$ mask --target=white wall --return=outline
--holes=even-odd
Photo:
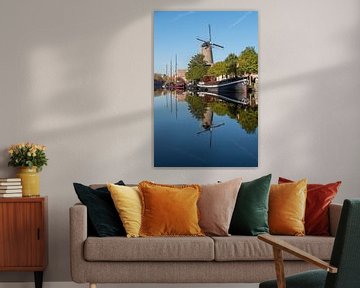
[[[73,181],[86,183],[124,180],[130,184],[146,179],[162,182],[184,183],[198,182],[202,183],[229,179],[240,175],[249,180],[272,171],[275,182],[280,175],[292,178],[308,177],[311,182],[344,181],[336,201],[341,201],[346,197],[359,197],[360,130],[357,126],[360,121],[360,80],[360,4],[358,0],[337,1],[333,0],[304,1],[286,0],[249,1],[229,0],[188,0],[184,1],[154,0],[137,1],[133,0],[80,0],[74,1],[64,0],[42,1],[0,0],[0,176],[13,176],[16,170],[7,167],[6,148],[11,144],[23,141],[32,141],[48,145],[49,166],[41,173],[42,188],[41,193],[49,196],[50,262],[45,277],[46,281],[69,281],[68,208],[77,201],[72,186]],[[242,10],[251,9],[259,11],[260,102],[259,125],[259,167],[254,169],[153,169],[152,64],[152,11],[157,9],[169,10],[182,9]],[[11,280],[18,281],[32,280],[30,273],[0,273],[0,282]]]

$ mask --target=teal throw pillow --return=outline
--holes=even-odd
[[[269,233],[268,220],[268,204],[270,184],[272,174],[267,175],[249,182],[243,182],[240,187],[230,225],[229,233],[233,235],[251,235],[255,236],[262,233]]]
[[[116,209],[112,199],[111,195],[106,186],[96,189],[92,189],[91,187],[77,183],[73,183],[74,188],[77,195],[80,201],[87,207],[88,221],[88,232],[89,236],[107,237],[108,236],[125,236],[126,234],[125,230]],[[120,181],[115,184],[120,185],[125,185],[123,181]]]

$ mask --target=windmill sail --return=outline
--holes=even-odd
[[[199,41],[204,43],[201,44],[201,54],[204,55],[204,59],[207,64],[212,66],[214,63],[213,58],[212,47],[215,46],[220,48],[224,48],[224,47],[218,44],[212,43],[211,38],[211,27],[212,26],[208,25],[209,33],[209,40],[206,40],[208,41],[199,38],[195,38]]]

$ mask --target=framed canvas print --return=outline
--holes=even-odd
[[[154,92],[153,96],[154,124],[154,167],[258,167],[258,161],[258,28],[258,11],[154,11]]]

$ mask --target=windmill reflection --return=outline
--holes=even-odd
[[[197,131],[197,135],[208,133],[210,134],[209,141],[209,145],[211,149],[212,146],[212,138],[213,130],[220,127],[225,125],[225,123],[214,124],[213,121],[213,112],[211,108],[212,107],[206,107],[206,109],[202,119],[202,124],[203,130],[198,132]]]

